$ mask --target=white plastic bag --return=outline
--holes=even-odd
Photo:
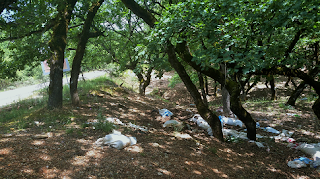
[[[207,121],[206,121],[198,114],[196,114],[189,120],[197,124],[199,127],[204,129],[208,131],[206,132],[211,136],[213,136],[213,133],[211,128]]]
[[[131,145],[133,145],[137,143],[137,141],[136,137],[128,137],[122,134],[121,133],[121,132],[114,130],[113,133],[109,134],[102,138],[100,138],[94,143],[99,146],[106,145],[107,145],[114,148],[119,149],[119,150]]]
[[[305,153],[310,155],[313,159],[313,160],[317,161],[320,160],[320,143],[306,144],[308,143],[304,143],[300,144],[297,148],[298,149]]]
[[[220,121],[225,124],[236,126],[242,127],[243,126],[243,122],[239,120],[231,118],[230,118],[223,116],[219,116]]]

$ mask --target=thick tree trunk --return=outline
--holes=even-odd
[[[307,85],[303,80],[299,85],[292,93],[286,104],[287,105],[295,106],[295,103],[298,98],[303,91],[307,86]]]
[[[71,75],[70,82],[70,94],[72,102],[72,105],[76,106],[80,105],[80,101],[77,88],[79,75],[80,74],[81,64],[85,51],[87,42],[88,42],[90,30],[90,27],[93,21],[93,19],[104,0],[100,0],[95,3],[94,2],[88,12],[87,17],[84,24],[77,47],[76,52],[76,54],[73,60]]]
[[[153,67],[149,67],[149,68],[145,77],[145,79],[141,73],[136,73],[137,78],[138,76],[139,84],[139,94],[143,96],[145,96],[145,91],[148,85],[149,87],[151,80],[151,74],[154,68]]]
[[[64,51],[66,46],[66,42],[68,26],[71,18],[71,14],[74,6],[77,0],[71,0],[64,3],[61,3],[58,7],[59,11],[55,20],[55,24],[53,28],[53,34],[51,39],[49,43],[50,48],[52,52],[52,56],[49,62],[50,64],[50,79],[49,90],[48,109],[61,108],[63,99],[62,94],[62,90],[63,86],[62,85],[63,71],[64,55]]]
[[[206,120],[208,122],[212,129],[213,135],[215,137],[221,141],[223,141],[223,137],[221,123],[219,119],[211,110],[206,107],[201,98],[201,96],[196,87],[191,80],[185,69],[181,63],[180,63],[176,57],[175,50],[173,46],[169,41],[168,43],[167,52],[168,56],[168,60],[171,65],[175,70],[184,83],[195,103],[198,111],[202,118]]]

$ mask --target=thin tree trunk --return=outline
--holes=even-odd
[[[205,90],[204,87],[204,80],[202,75],[201,72],[196,73],[198,74],[199,83],[201,91],[203,102],[206,106],[207,107],[208,107],[208,103]]]
[[[90,27],[93,21],[93,19],[99,8],[103,2],[105,0],[100,0],[98,1],[92,5],[88,12],[88,14],[83,27],[82,33],[80,34],[80,38],[77,46],[76,53],[76,54],[73,60],[71,75],[70,82],[70,94],[72,102],[72,105],[76,106],[80,105],[80,101],[77,88],[79,75],[81,67],[81,63],[85,52],[87,42],[88,42],[89,37]]]

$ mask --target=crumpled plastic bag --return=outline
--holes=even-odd
[[[219,118],[221,122],[222,123],[230,125],[242,127],[243,126],[243,122],[241,120],[230,118],[223,116],[219,116]]]
[[[320,143],[306,144],[308,143],[303,143],[299,145],[296,149],[298,149],[305,153],[310,155],[315,161],[319,161],[320,159]]]
[[[174,114],[172,112],[167,109],[161,109],[160,108],[159,113],[162,117],[166,117],[166,116],[170,117]]]
[[[300,160],[295,160],[294,161],[290,161],[286,164],[290,167],[293,168],[300,168],[307,167],[306,163]]]
[[[106,145],[114,148],[119,149],[119,150],[129,146],[134,145],[138,142],[137,141],[136,137],[128,137],[122,134],[119,131],[113,130],[114,131],[110,134],[109,134],[102,138],[100,138],[94,143],[99,146]]]
[[[211,136],[213,136],[213,133],[211,128],[207,121],[206,121],[198,114],[196,114],[189,120],[197,124],[199,127],[204,129],[207,130],[208,134]]]
[[[177,129],[178,130],[182,130],[183,126],[184,128],[183,123],[179,122],[176,120],[169,120],[167,121],[163,124],[164,129],[166,127],[173,127]]]

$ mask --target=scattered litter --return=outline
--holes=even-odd
[[[291,136],[292,136],[294,132],[285,130],[284,128],[282,131],[283,132],[278,135],[279,136],[274,136],[274,139],[278,141],[281,141],[291,143],[295,143],[295,139],[291,138]]]
[[[114,131],[110,134],[109,134],[102,138],[100,138],[94,143],[98,146],[106,145],[120,150],[128,146],[134,145],[138,142],[137,141],[136,137],[128,137],[122,134],[119,131],[113,130]]]
[[[271,133],[280,134],[280,131],[277,130],[271,127],[265,127],[264,130]]]
[[[175,137],[183,139],[192,139],[192,137],[188,134],[183,134],[179,132],[174,132],[173,135]]]
[[[264,148],[265,147],[261,142],[253,141],[255,140],[250,140],[247,142],[254,143],[260,148]]]
[[[167,109],[161,109],[160,108],[159,113],[162,117],[166,117],[166,116],[170,117],[174,114],[172,112]]]
[[[242,127],[243,126],[243,122],[239,120],[233,118],[229,118],[224,116],[219,116],[219,118],[221,122],[221,123],[230,125]]]
[[[320,161],[320,143],[313,143],[311,144],[303,143],[299,145],[296,149],[298,149],[305,153],[310,155],[315,161]]]
[[[166,121],[163,125],[164,129],[166,127],[172,127],[179,131],[181,131],[184,126],[182,122],[178,122],[177,120],[170,120]]]
[[[300,168],[307,167],[307,166],[303,161],[299,160],[293,160],[295,161],[290,161],[286,164],[290,167],[293,168]]]
[[[124,125],[124,123],[117,118],[108,117],[107,119],[106,117],[106,121],[116,124],[120,125]]]
[[[217,109],[216,112],[223,112],[223,107],[222,109],[221,107]]]
[[[130,122],[124,125],[127,126],[137,129],[138,129],[142,131],[147,132],[148,130],[146,127],[133,124]]]
[[[211,136],[213,136],[213,133],[211,128],[207,121],[206,121],[198,114],[196,114],[189,120],[197,124],[199,127],[204,129],[208,131],[206,132]]]
[[[297,114],[293,113],[286,113],[286,115],[296,117],[301,117]]]
[[[309,100],[307,99],[309,98],[305,97],[300,99],[301,101],[305,100]]]

